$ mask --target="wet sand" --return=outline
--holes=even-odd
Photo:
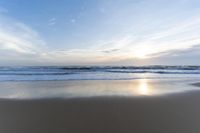
[[[3,133],[196,133],[200,132],[200,91],[195,91],[191,92],[170,95],[166,96],[150,97],[135,97],[130,98],[126,97],[104,97],[84,98],[62,99],[21,100],[0,100],[0,132]]]
[[[200,83],[199,82],[191,84],[192,85],[198,87],[200,87]]]

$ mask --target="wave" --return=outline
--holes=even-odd
[[[111,80],[120,79],[131,79],[144,78],[143,75],[149,75],[144,77],[146,78],[165,77],[179,77],[194,76],[200,77],[200,66],[83,66],[85,67],[79,66],[64,66],[66,67],[60,66],[40,66],[38,67],[0,67],[0,81],[30,81],[51,80],[94,80],[98,79],[102,80],[106,80],[113,79]]]
[[[178,72],[166,71],[145,71],[141,70],[143,71],[108,71],[106,72],[119,73],[149,73],[162,74],[200,74],[200,70],[199,72],[187,72],[183,71],[185,72],[180,71],[182,72],[176,71]]]
[[[63,70],[89,70],[106,69],[166,69],[173,70],[177,69],[182,70],[200,70],[200,66],[170,66],[157,65],[154,65],[150,66],[36,66],[20,67],[9,67],[11,66],[7,67],[7,66],[0,67],[0,70],[6,70],[4,71],[9,70],[36,70],[34,69],[41,70],[60,70],[58,69]]]
[[[81,73],[92,72],[101,72],[120,73],[149,73],[168,74],[200,74],[200,66],[106,66],[102,67],[98,66],[84,67],[76,67],[78,66],[73,67],[69,67],[51,66],[41,66],[39,67],[0,67],[0,75],[65,75]]]

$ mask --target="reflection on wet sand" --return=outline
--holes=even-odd
[[[151,90],[150,85],[147,81],[146,79],[141,79],[140,81],[139,79],[138,86],[136,89],[138,90],[138,95],[151,95]]]
[[[129,96],[133,97],[148,96],[157,96],[169,94],[174,93],[178,93],[186,91],[196,90],[200,88],[187,85],[190,84],[182,80],[163,80],[155,79],[151,80],[147,79],[140,79],[136,80],[96,80],[74,81],[49,81],[27,82],[0,82],[0,98],[18,99],[22,99],[53,98],[64,98],[85,97],[108,96]]]

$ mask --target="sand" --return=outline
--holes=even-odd
[[[183,93],[165,96],[151,97],[125,97],[102,97],[84,98],[62,99],[51,99],[29,100],[0,100],[0,132],[3,133],[196,133],[200,132],[200,92],[198,91],[193,92]]]
[[[200,83],[199,82],[191,84],[192,85],[198,87],[200,87]]]

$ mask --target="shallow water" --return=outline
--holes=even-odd
[[[28,81],[18,82],[9,82],[11,81],[4,82],[0,82],[0,98],[11,99],[26,99],[61,98],[69,98],[86,97],[109,96],[107,97],[114,96],[137,97],[151,97],[168,95],[176,93],[189,92],[189,91],[200,90],[200,88],[190,85],[200,80],[196,78],[192,79],[186,78],[177,78],[175,79],[146,79],[124,80],[83,80],[61,81],[36,81],[32,82]]]

